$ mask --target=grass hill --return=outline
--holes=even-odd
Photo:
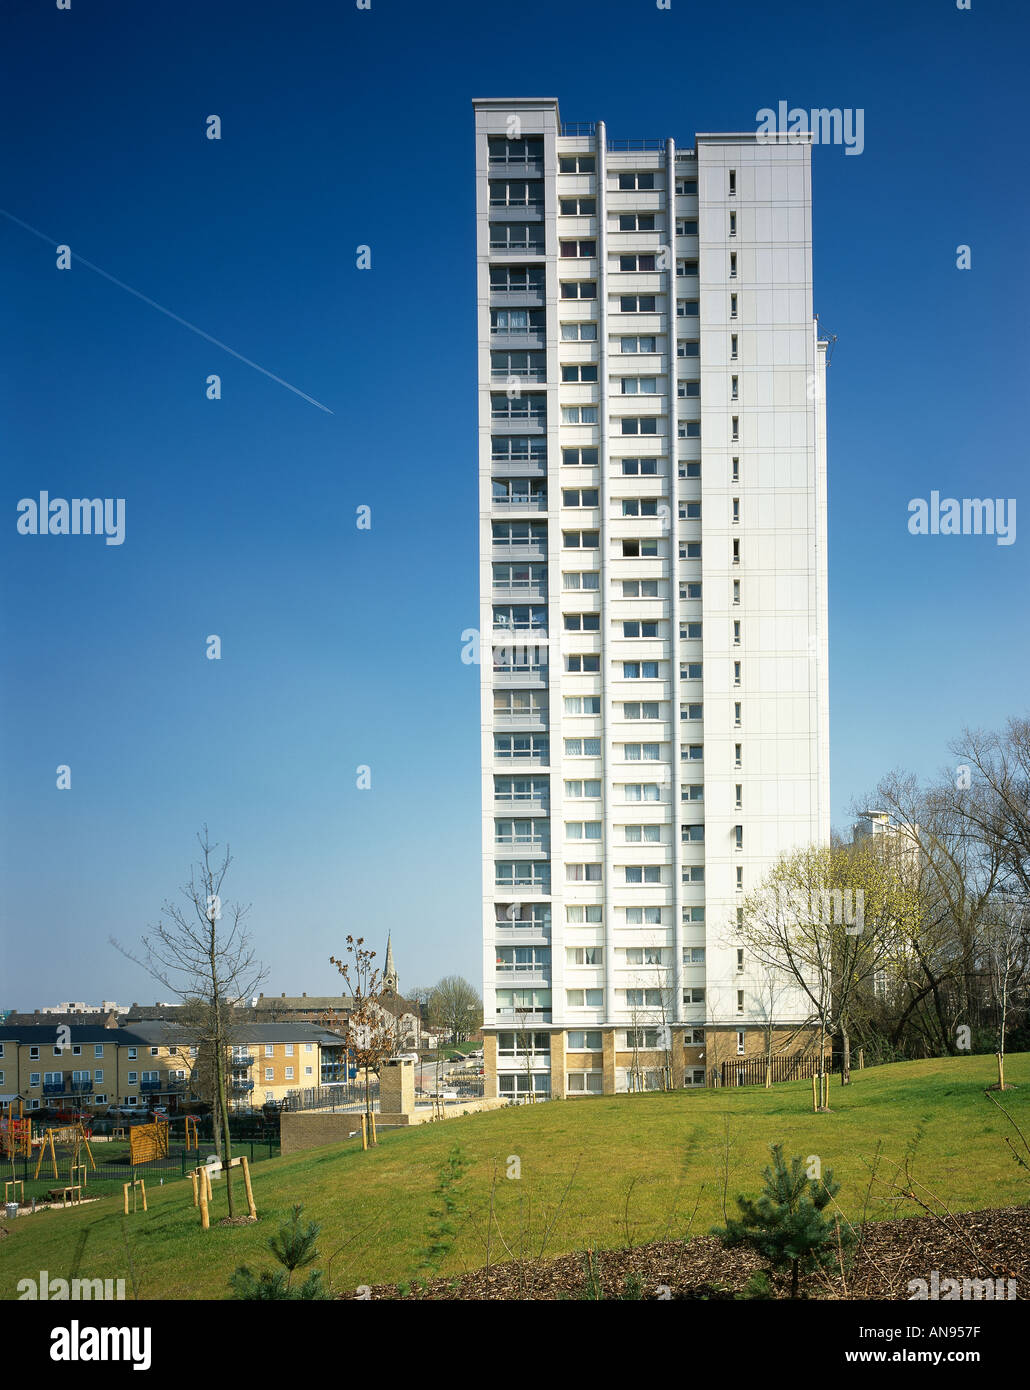
[[[122,1217],[120,1196],[67,1212],[49,1212],[9,1222],[0,1262],[0,1298],[15,1298],[18,1279],[47,1269],[51,1278],[121,1278],[144,1299],[223,1298],[235,1266],[273,1267],[266,1243],[297,1202],[321,1227],[318,1263],[338,1290],[410,1279],[429,1240],[441,1177],[457,1145],[466,1165],[454,1188],[453,1237],[444,1236],[440,1274],[462,1272],[491,1262],[705,1234],[739,1192],[757,1193],[770,1142],[783,1141],[788,1155],[815,1156],[841,1181],[840,1206],[850,1219],[919,1215],[921,1207],[897,1190],[898,1167],[908,1159],[917,1195],[958,1212],[1030,1202],[1030,1175],[1016,1164],[1005,1139],[1019,1140],[1011,1124],[984,1093],[997,1072],[993,1057],[974,1056],[914,1062],[856,1071],[850,1088],[833,1087],[830,1114],[811,1114],[811,1084],[595,1098],[505,1109],[381,1135],[379,1148],[366,1154],[352,1144],[262,1162],[252,1169],[259,1223],[201,1232],[188,1180],[148,1186],[149,1212]],[[1008,1059],[1003,1104],[1024,1133],[1030,1134],[1030,1053]],[[217,1182],[212,1221],[225,1215],[224,1183]]]

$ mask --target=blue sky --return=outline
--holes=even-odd
[[[834,824],[893,766],[933,773],[963,725],[995,726],[1028,707],[1026,542],[908,535],[908,499],[941,494],[1023,498],[1027,354],[1025,54],[1030,25],[1022,4],[920,0],[849,5],[578,3],[532,0],[518,7],[375,0],[367,13],[344,1],[151,5],[73,1],[72,10],[14,0],[3,18],[2,118],[8,135],[2,207],[44,238],[0,217],[2,475],[0,748],[3,942],[0,1006],[30,1008],[66,999],[153,1000],[158,989],[107,944],[109,934],[132,942],[187,876],[201,822],[236,853],[230,895],[252,903],[251,928],[273,992],[328,992],[338,981],[327,959],[351,931],[382,949],[392,928],[402,988],[456,971],[479,980],[478,673],[460,663],[460,632],[477,621],[472,97],[557,95],[564,120],[606,120],[613,139],[753,129],[761,106],[864,108],[865,153],[814,152],[815,305],[825,327],[839,336],[829,374],[831,740]],[[45,489],[54,497],[125,497],[127,541],[17,535],[17,501]],[[328,406],[320,410],[73,260],[79,255]],[[72,246],[73,270],[55,270],[56,244]],[[372,270],[355,269],[357,245],[372,246]],[[372,790],[355,789],[357,765],[372,766]],[[222,376],[222,400],[205,399],[208,374]],[[209,114],[222,117],[222,141],[204,138]],[[972,247],[972,270],[955,269],[957,245]],[[372,530],[355,529],[357,506],[372,507]],[[222,638],[222,660],[204,658],[210,633]],[[57,765],[72,767],[71,790],[56,790]]]

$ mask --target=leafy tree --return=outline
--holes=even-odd
[[[452,1040],[456,1043],[469,1039],[483,1023],[482,1002],[474,986],[461,976],[448,976],[440,980],[433,990],[429,999],[428,1008],[430,1022],[433,1026],[443,1028],[452,1035]]]
[[[810,1178],[800,1157],[793,1157],[789,1169],[783,1157],[782,1144],[771,1145],[774,1166],[764,1169],[764,1190],[757,1200],[738,1195],[737,1202],[742,1214],[740,1219],[728,1218],[725,1228],[713,1227],[711,1232],[728,1248],[746,1245],[757,1251],[775,1271],[791,1270],[791,1299],[798,1297],[799,1278],[818,1268],[830,1268],[835,1260],[838,1237],[841,1249],[850,1246],[856,1237],[849,1225],[837,1230],[835,1223],[821,1214],[823,1210],[840,1189],[829,1169],[818,1179]]]

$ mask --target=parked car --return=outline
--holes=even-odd
[[[431,1098],[437,1098],[445,1100],[458,1100],[457,1090],[449,1089],[443,1090],[435,1090],[430,1092]]]

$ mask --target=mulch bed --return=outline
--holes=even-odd
[[[714,1237],[700,1235],[686,1242],[664,1241],[627,1249],[584,1253],[545,1260],[515,1261],[469,1272],[455,1279],[435,1279],[418,1292],[398,1293],[396,1284],[372,1286],[372,1299],[489,1300],[555,1300],[584,1298],[589,1263],[606,1299],[622,1297],[627,1278],[639,1280],[643,1299],[732,1300],[764,1266],[760,1257],[747,1249],[725,1250]],[[1012,1278],[1018,1281],[1017,1297],[1030,1298],[1030,1205],[933,1217],[926,1216],[869,1223],[859,1230],[859,1239],[842,1279],[839,1269],[827,1275],[813,1275],[801,1289],[807,1298],[909,1300],[908,1280],[929,1278],[935,1269],[944,1278]],[[789,1278],[780,1275],[774,1279],[775,1297],[789,1296]]]

